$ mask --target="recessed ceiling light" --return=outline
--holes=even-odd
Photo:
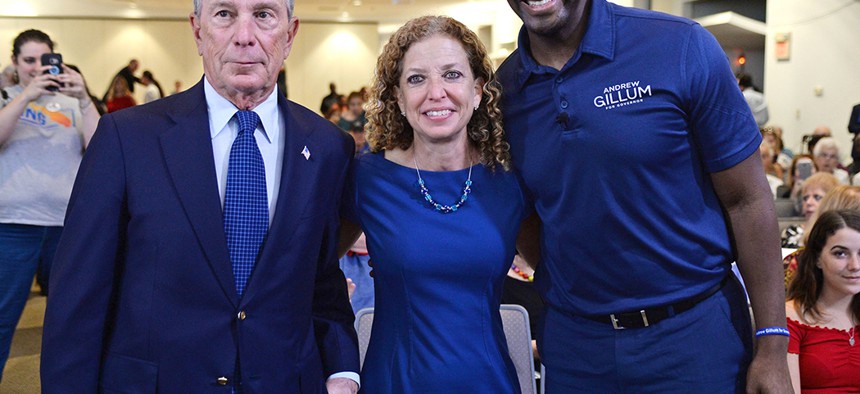
[[[362,4],[362,0],[353,0],[352,3],[353,6],[361,6]]]

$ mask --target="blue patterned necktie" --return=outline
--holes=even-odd
[[[268,229],[268,206],[264,163],[254,136],[255,129],[260,122],[259,116],[253,111],[242,110],[235,113],[239,123],[239,132],[230,150],[224,208],[224,228],[234,276],[237,293],[242,296]]]

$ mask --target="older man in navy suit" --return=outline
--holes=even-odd
[[[103,118],[80,168],[66,220],[66,231],[57,252],[45,322],[41,373],[43,392],[226,393],[350,393],[358,390],[358,350],[344,279],[335,254],[339,202],[353,149],[352,140],[321,118],[276,94],[277,73],[289,53],[299,22],[292,14],[293,0],[195,0],[190,20],[206,76],[187,92]]]

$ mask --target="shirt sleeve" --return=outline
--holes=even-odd
[[[328,380],[336,378],[346,378],[352,380],[356,382],[359,388],[361,387],[359,374],[358,374],[354,372],[338,372],[340,373],[335,373],[328,377],[327,381]]]
[[[803,337],[803,328],[801,324],[787,317],[787,326],[790,334],[789,338],[788,353],[795,354],[800,354],[800,343]]]
[[[689,82],[689,95],[686,99],[690,125],[695,143],[698,146],[706,172],[716,172],[728,169],[747,158],[757,150],[762,138],[757,125],[733,74],[727,57],[712,34],[697,24],[693,25],[684,62],[684,72]]]

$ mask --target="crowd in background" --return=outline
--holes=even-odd
[[[19,201],[46,202],[55,211],[64,213],[67,197],[79,162],[95,129],[98,116],[138,105],[134,95],[136,84],[145,87],[143,104],[165,97],[165,91],[149,69],[137,74],[141,64],[135,58],[117,72],[103,96],[99,99],[90,92],[80,71],[69,64],[65,76],[53,79],[43,75],[41,65],[35,65],[34,55],[53,52],[53,41],[31,30],[13,47],[13,65],[4,70],[0,83],[3,93],[2,121],[9,120],[0,133],[0,251],[29,249],[27,269],[4,272],[1,282],[16,294],[0,305],[0,367],[8,354],[9,343],[33,277],[37,273],[43,293],[47,295],[51,253],[62,230],[62,213],[47,219],[37,217],[42,205],[18,206]],[[838,285],[838,273],[847,263],[827,248],[836,241],[845,251],[860,245],[860,132],[855,137],[849,160],[844,161],[836,141],[842,134],[822,125],[804,136],[802,140],[786,145],[778,120],[769,119],[766,98],[755,87],[748,74],[737,74],[738,84],[759,126],[763,139],[759,148],[762,166],[775,200],[790,201],[793,206],[792,217],[803,217],[782,230],[782,247],[796,250],[786,258],[787,312],[793,335],[810,327],[853,326],[857,311],[856,294],[847,294],[845,288]],[[46,157],[63,159],[60,172],[54,171],[50,184],[26,184],[19,173],[14,173],[11,155],[16,149],[35,167],[43,166],[35,150],[57,142],[37,134],[41,129],[26,122],[26,108],[37,108],[50,118],[63,111],[52,109],[55,104],[75,119],[65,126],[61,152]],[[335,84],[330,83],[330,94],[323,98],[319,113],[354,139],[356,158],[371,151],[371,146],[364,136],[368,118],[366,111],[369,92],[365,88],[345,94],[338,93]],[[363,234],[340,261],[355,311],[374,305],[374,292],[366,241]],[[507,274],[513,286],[534,281],[534,271],[517,256]],[[789,366],[794,374],[798,368],[801,338],[795,338],[789,349]],[[510,301],[527,304],[536,317],[542,308],[540,297],[530,287],[528,301]],[[36,240],[24,246],[9,241],[25,232]],[[59,94],[46,92],[60,82]],[[831,310],[834,301],[847,309]],[[851,327],[849,342],[854,347],[854,333]],[[796,153],[786,146],[802,146]],[[173,93],[182,90],[178,80]],[[30,134],[29,143],[21,143]],[[506,285],[506,294],[514,293]],[[11,196],[19,200],[4,201]]]
[[[88,86],[86,89],[100,115],[141,104],[148,103],[164,97],[167,95],[164,89],[151,70],[143,70],[138,77],[137,73],[140,67],[140,62],[136,59],[131,59],[129,63],[118,71],[116,75],[112,77],[108,88],[102,96],[98,97],[92,94]],[[0,88],[14,86],[19,82],[14,65],[9,65],[4,68],[0,77]],[[136,85],[142,85],[145,90],[142,102],[138,103],[134,95]],[[174,82],[174,88],[169,94],[175,94],[182,91],[182,84],[178,80]],[[74,64],[66,64],[71,68],[83,74]]]

